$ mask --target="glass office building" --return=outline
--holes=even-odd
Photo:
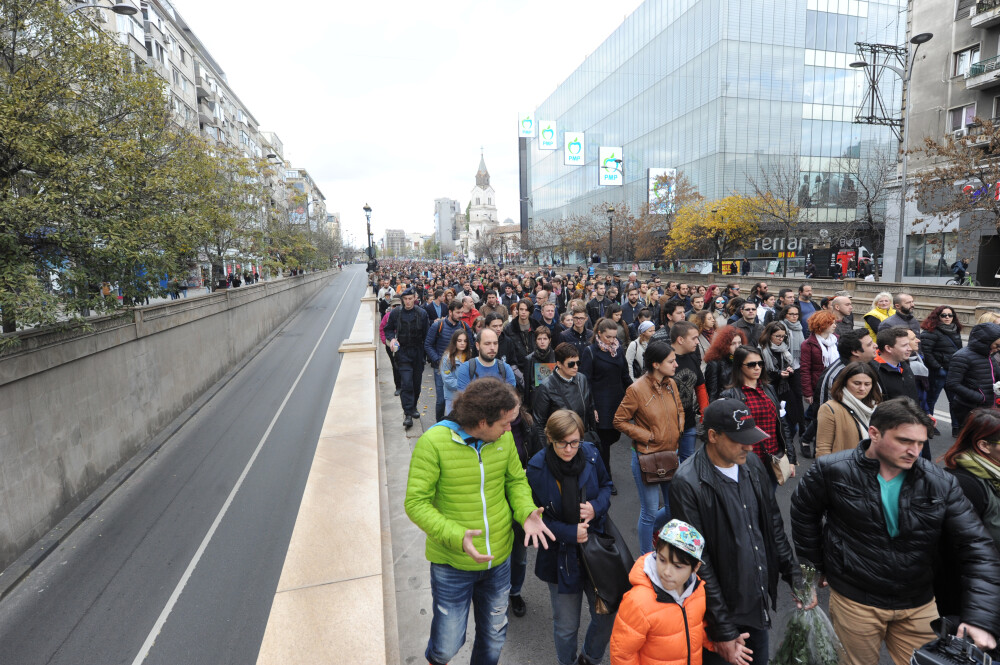
[[[799,205],[804,211],[801,234],[837,234],[836,224],[856,218],[857,197],[846,159],[863,159],[875,144],[893,151],[897,144],[890,128],[852,122],[867,86],[864,72],[848,66],[858,58],[855,42],[905,44],[906,8],[905,0],[646,0],[534,112],[540,127],[554,120],[558,133],[555,150],[539,150],[538,139],[530,140],[530,186],[533,224],[590,212],[595,205],[625,200],[635,212],[647,199],[647,168],[678,168],[709,200],[748,190],[747,175],[754,176],[777,155],[799,160]],[[599,186],[598,151],[600,146],[623,146],[624,186]],[[563,134],[584,131],[586,164],[579,166],[564,165]],[[899,113],[901,82],[886,71],[882,90],[888,114]]]

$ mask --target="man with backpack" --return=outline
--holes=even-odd
[[[424,350],[430,363],[434,369],[436,408],[436,421],[442,421],[445,416],[445,402],[443,380],[440,370],[440,360],[456,330],[464,329],[467,333],[471,344],[474,336],[471,328],[460,318],[462,313],[462,305],[456,298],[448,306],[447,315],[440,318],[430,324],[424,343]]]
[[[425,351],[425,342],[428,330],[427,314],[425,310],[415,305],[417,297],[411,288],[402,293],[403,307],[392,310],[389,316],[384,329],[386,341],[396,355],[401,381],[401,403],[404,413],[404,427],[408,428],[412,426],[414,418],[420,418],[420,413],[417,407],[420,393]]]
[[[478,345],[478,356],[460,365],[456,373],[459,391],[463,390],[475,379],[486,377],[498,378],[513,387],[516,386],[516,378],[510,365],[504,361],[497,359],[499,340],[497,333],[492,328],[485,328],[479,332]]]

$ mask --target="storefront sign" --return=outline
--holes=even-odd
[[[621,146],[613,147],[609,147],[601,146],[599,150],[599,185],[604,186],[619,186],[623,185],[623,176],[624,166],[623,151]]]
[[[580,132],[564,132],[564,164],[570,166],[579,166],[585,164],[585,150],[584,133]]]
[[[556,140],[557,136],[557,127],[556,122],[542,121],[539,124],[540,128],[538,146],[539,150],[557,150]]]

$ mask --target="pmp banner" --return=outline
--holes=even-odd
[[[623,185],[623,177],[624,163],[622,147],[609,147],[601,146],[599,149],[599,185],[604,186],[619,186]]]
[[[669,168],[648,168],[648,201],[651,214],[659,214],[666,215],[675,212],[675,199],[677,170]]]
[[[585,164],[585,152],[584,133],[580,132],[564,132],[564,164],[570,166],[579,166]]]
[[[533,113],[522,113],[519,114],[518,134],[520,138],[534,138],[536,135],[535,119]]]
[[[541,150],[556,150],[557,126],[556,122],[544,121],[539,121],[539,135],[538,148]]]

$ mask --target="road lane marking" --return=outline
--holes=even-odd
[[[158,636],[205,551],[243,483],[290,398],[316,353],[352,285],[357,273],[355,273],[344,290],[342,296],[305,363],[283,400],[230,493],[172,593],[165,606],[131,665],[141,665],[148,656]]]

